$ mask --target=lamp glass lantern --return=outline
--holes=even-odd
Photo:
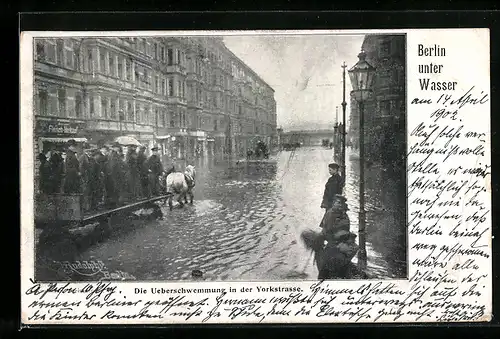
[[[375,72],[375,68],[366,61],[366,53],[362,50],[358,55],[359,61],[348,71],[351,82],[353,89],[353,93],[355,100],[359,102],[363,102],[369,99],[371,94],[374,80]]]

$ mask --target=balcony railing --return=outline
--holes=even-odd
[[[94,73],[92,74],[85,74],[84,78],[87,84],[94,84],[101,83],[112,86],[127,90],[132,90],[136,87],[131,80],[125,80],[118,78],[113,77],[99,73]]]
[[[122,131],[123,133],[128,132],[141,132],[152,133],[154,129],[150,124],[138,123],[127,121],[120,121],[102,118],[95,118],[97,119],[87,121],[87,129],[92,130]]]
[[[41,72],[59,76],[61,77],[68,78],[79,81],[83,81],[84,79],[81,73],[77,71],[66,68],[48,63],[42,62],[35,62],[35,72]]]

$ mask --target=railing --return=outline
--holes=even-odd
[[[67,68],[62,67],[62,66],[44,62],[36,61],[34,67],[35,71],[48,73],[52,75],[55,75],[66,78],[70,78],[77,81],[82,81],[85,79],[80,72],[76,70],[72,70]]]

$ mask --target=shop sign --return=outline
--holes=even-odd
[[[38,121],[36,127],[37,132],[44,134],[55,135],[75,135],[79,133],[79,132],[83,130],[83,123],[70,123],[43,121]]]

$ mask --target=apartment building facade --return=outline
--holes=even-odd
[[[109,142],[121,135],[131,135],[149,147],[160,145],[164,155],[185,158],[200,156],[230,154],[243,154],[256,137],[269,143],[276,135],[276,103],[274,99],[274,90],[227,48],[220,37],[68,37],[61,39],[35,39],[34,84],[35,155],[69,139],[90,143]]]
[[[406,111],[405,104],[406,92],[405,79],[406,65],[406,37],[402,35],[366,35],[361,48],[365,51],[367,61],[376,68],[373,89],[373,94],[370,100],[365,103],[364,113],[365,149],[367,160],[374,161],[382,161],[386,158],[390,158],[397,154],[405,154],[406,141]],[[355,148],[359,148],[359,111],[357,103],[351,94],[351,102],[350,123],[348,135],[350,144]]]

